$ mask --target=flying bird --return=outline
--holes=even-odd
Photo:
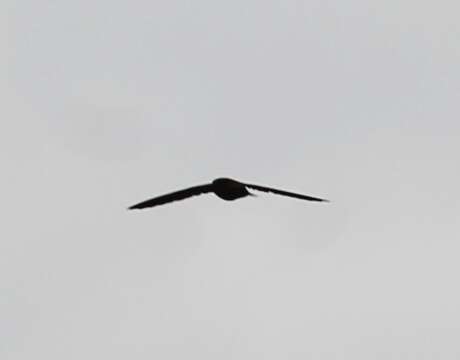
[[[247,188],[259,191],[272,193],[304,200],[322,202],[328,202],[328,200],[300,194],[277,189],[258,185],[244,183],[228,178],[219,178],[207,184],[195,186],[188,188],[163,195],[144,201],[129,207],[128,209],[142,209],[161,205],[199,195],[212,192],[220,198],[229,201],[248,196],[255,196],[255,194],[249,192]]]

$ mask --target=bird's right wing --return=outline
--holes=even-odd
[[[268,192],[276,194],[295,198],[300,199],[311,201],[325,202],[329,202],[329,200],[324,199],[310,196],[291,192],[283,190],[267,187],[258,185],[250,184],[246,184],[244,185],[255,190],[266,192]]]
[[[190,197],[195,196],[206,193],[212,192],[212,184],[201,185],[192,187],[174,192],[153,198],[134,205],[127,209],[140,209],[157,206],[175,201],[182,200]]]

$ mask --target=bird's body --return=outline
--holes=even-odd
[[[327,202],[328,200],[323,199],[300,194],[263,186],[243,183],[229,178],[218,178],[211,183],[192,187],[150,199],[129,207],[129,209],[141,209],[156,206],[202,194],[212,192],[220,198],[224,200],[230,201],[249,196],[255,196],[247,190],[249,188],[260,191],[268,192],[300,199],[312,201]]]
[[[217,178],[212,183],[213,192],[220,198],[229,201],[236,200],[236,199],[252,195],[247,189],[244,184],[235,180],[227,178]]]

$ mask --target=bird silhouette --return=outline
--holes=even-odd
[[[259,191],[272,193],[304,200],[322,202],[328,202],[328,200],[300,194],[277,189],[258,185],[244,183],[228,178],[219,178],[207,184],[195,186],[188,188],[163,195],[144,201],[129,207],[128,209],[142,209],[161,205],[199,195],[212,192],[220,198],[229,201],[248,196],[254,196],[256,195],[249,192],[247,188]]]

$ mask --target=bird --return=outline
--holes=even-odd
[[[257,196],[247,190],[249,189],[276,194],[304,200],[320,202],[329,202],[329,200],[305,195],[278,189],[264,186],[244,183],[230,178],[217,178],[210,183],[194,186],[149,199],[128,207],[129,210],[136,209],[141,209],[153,207],[184,199],[195,196],[212,192],[220,198],[227,201],[231,201],[249,196]]]

